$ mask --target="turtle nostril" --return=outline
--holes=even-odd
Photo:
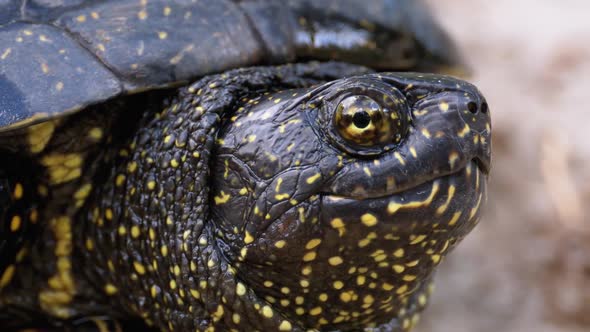
[[[476,103],[474,102],[469,102],[467,105],[468,109],[471,113],[476,114],[478,110],[478,107]]]
[[[481,108],[481,112],[485,114],[488,112],[488,104],[484,102],[483,104],[482,102]]]

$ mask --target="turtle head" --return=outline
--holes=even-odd
[[[359,64],[382,70],[401,70],[418,69],[422,71],[461,70],[463,63],[456,46],[434,18],[423,1],[399,1],[377,0],[355,1],[357,0],[333,1],[329,0],[323,1],[293,0],[289,2],[297,16],[294,33],[298,57],[336,60]]]
[[[486,182],[490,161],[490,115],[485,100],[473,85],[445,76],[391,73],[365,75],[340,80],[311,88],[271,93],[244,101],[243,106],[221,128],[213,164],[212,209],[213,230],[220,250],[237,272],[236,277],[289,320],[302,325],[338,329],[347,329],[370,325],[392,324],[407,327],[425,304],[431,275],[442,259],[478,222],[482,205],[486,199]]]

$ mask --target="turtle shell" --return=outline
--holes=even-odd
[[[434,22],[423,2],[371,0],[360,6],[354,1],[324,0],[315,2],[306,0],[275,1],[261,0],[170,1],[140,0],[93,1],[89,0],[52,0],[0,1],[0,132],[28,125],[74,112],[121,95],[180,85],[204,75],[257,64],[281,64],[297,59],[301,49],[306,49],[306,58],[318,58],[310,49],[325,46],[327,35],[329,44],[344,34],[353,44],[368,34],[387,42],[404,36],[416,41],[427,53],[436,55],[439,62],[454,62],[454,47]],[[328,57],[346,46],[349,40],[328,49]],[[374,45],[360,45],[368,50],[360,57],[367,59]],[[318,29],[324,29],[327,33],[313,37]],[[390,69],[399,69],[394,58]]]

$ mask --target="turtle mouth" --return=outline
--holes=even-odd
[[[356,201],[360,201],[374,199],[383,199],[392,197],[405,192],[411,192],[429,183],[431,184],[442,181],[449,177],[460,174],[477,174],[478,189],[479,187],[480,177],[485,181],[490,173],[490,164],[478,157],[474,157],[464,165],[464,166],[454,170],[433,172],[430,176],[423,177],[417,181],[398,185],[391,189],[368,191],[361,187],[360,189],[352,192],[352,195],[347,195],[339,194],[336,192],[322,192],[320,196],[334,200],[344,199],[348,199]]]
[[[332,214],[330,218],[347,212],[351,216],[361,213],[379,215],[385,220],[389,219],[395,214],[398,220],[400,210],[408,210],[408,218],[415,219],[434,219],[441,218],[447,216],[446,211],[452,208],[456,210],[465,210],[471,207],[479,206],[481,197],[485,194],[487,177],[489,173],[489,166],[478,158],[474,158],[463,167],[455,171],[436,175],[413,184],[398,188],[394,191],[372,195],[366,195],[362,198],[354,197],[348,197],[332,193],[322,193],[322,214]],[[334,212],[333,208],[339,210]]]

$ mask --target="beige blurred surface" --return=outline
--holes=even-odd
[[[421,332],[435,332],[590,331],[590,0],[429,0],[444,25],[458,42],[475,74],[470,78],[486,95],[492,112],[494,128],[494,162],[490,184],[490,195],[486,215],[476,229],[447,259],[438,272],[435,294],[417,329]]]

